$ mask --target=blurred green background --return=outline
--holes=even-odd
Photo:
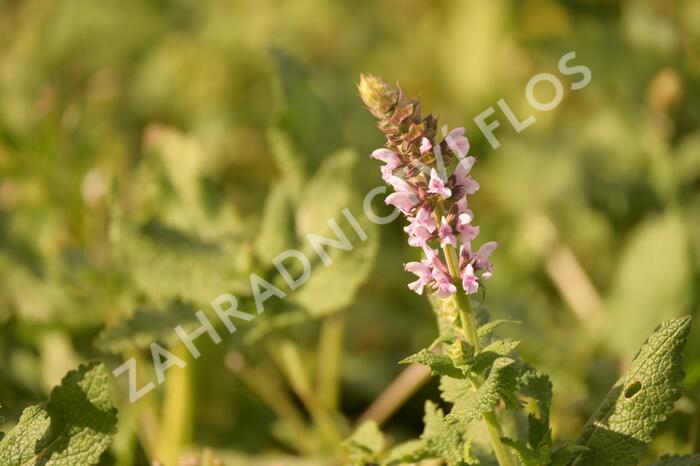
[[[11,426],[26,405],[45,399],[50,388],[81,361],[101,358],[113,369],[130,356],[140,357],[141,385],[154,378],[147,345],[156,340],[183,354],[172,338],[172,326],[192,321],[194,312],[223,292],[233,292],[249,310],[248,273],[275,278],[269,260],[310,232],[322,233],[324,222],[346,206],[359,214],[364,193],[381,182],[377,165],[366,156],[384,143],[354,88],[361,71],[377,74],[422,98],[424,111],[439,114],[442,125],[466,126],[478,163],[473,173],[483,188],[470,202],[482,231],[479,241],[498,240],[494,277],[481,300],[493,316],[522,320],[524,325],[502,330],[522,340],[524,358],[552,375],[555,387],[553,420],[558,438],[573,438],[645,338],[663,318],[698,312],[700,292],[700,2],[660,0],[323,1],[319,0],[0,0],[0,413]],[[131,405],[125,378],[114,380],[114,397],[120,410],[119,433],[103,464],[144,465],[157,458],[169,466],[211,447],[226,464],[335,464],[340,439],[403,368],[396,362],[433,340],[437,329],[427,301],[407,290],[402,264],[417,257],[397,222],[368,229],[370,238],[328,268],[314,268],[311,281],[217,346],[199,338],[203,356],[184,370],[172,369],[163,387]],[[651,453],[700,451],[700,327],[696,324],[687,348],[685,395],[653,444]],[[431,381],[387,420],[385,428],[397,442],[420,432],[424,399],[437,399],[436,381]],[[524,96],[528,79],[542,71],[560,76],[566,88],[563,103],[550,112],[533,111]],[[556,67],[561,55],[570,51],[593,72],[590,85],[573,93]],[[490,105],[495,107],[501,148],[492,150],[472,120]],[[535,114],[537,122],[518,135],[495,105],[502,98],[520,115]]]

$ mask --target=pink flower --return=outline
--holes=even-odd
[[[430,266],[424,262],[410,262],[404,265],[405,270],[418,276],[418,279],[407,286],[412,290],[421,295],[425,286],[432,282],[432,271]]]
[[[382,174],[382,178],[386,181],[393,176],[394,170],[402,165],[402,161],[398,155],[389,149],[381,148],[373,151],[370,157],[374,158],[381,161],[386,162],[380,169]]]
[[[455,228],[459,234],[460,238],[463,243],[467,243],[475,239],[478,235],[480,230],[478,226],[470,225],[473,218],[471,211],[467,210],[458,215]]]
[[[478,183],[468,175],[476,161],[476,158],[470,156],[465,158],[459,162],[451,178],[452,185],[461,187],[465,194],[474,194],[480,187]]]
[[[384,148],[380,148],[373,151],[370,157],[381,161],[386,163],[390,163],[394,160],[400,160],[396,153],[388,149]]]
[[[404,229],[409,236],[408,244],[414,247],[421,247],[425,245],[427,241],[431,238],[437,227],[431,211],[427,205],[423,205],[418,210],[415,217],[408,217],[410,222]]]
[[[457,154],[458,158],[462,159],[466,156],[470,148],[470,144],[467,138],[464,136],[465,130],[463,127],[453,129],[445,138],[444,142],[445,141],[450,149]]]
[[[419,150],[421,155],[422,155],[432,150],[432,145],[430,141],[430,140],[425,137],[423,137],[421,141],[420,147]]]
[[[394,192],[385,198],[385,203],[388,205],[393,205],[400,210],[405,214],[409,214],[418,204],[420,201],[417,196],[411,193],[407,192]]]
[[[497,243],[494,241],[489,241],[491,242],[484,243],[476,254],[473,262],[475,268],[479,270],[483,270],[482,276],[485,280],[491,278],[493,266],[490,260],[490,256],[497,247]]]
[[[395,176],[392,176],[387,179],[387,183],[391,184],[396,191],[385,198],[385,203],[393,205],[406,214],[408,214],[419,204],[420,200],[414,187],[407,182]]]
[[[433,282],[432,287],[436,292],[436,296],[440,298],[445,298],[455,293],[456,293],[456,288],[449,274],[447,267],[444,262],[440,259],[438,251],[425,244],[423,248],[426,258],[423,263],[430,264],[431,268]]]
[[[455,294],[457,290],[455,285],[449,275],[443,271],[437,268],[433,268],[433,278],[435,282],[433,285],[437,297],[443,299]]]
[[[403,164],[398,157],[396,159],[392,159],[384,165],[379,168],[382,174],[382,177],[386,183],[393,175],[393,172]]]
[[[441,225],[438,231],[438,235],[441,240],[441,246],[444,247],[448,244],[453,245],[451,246],[456,247],[457,245],[456,239],[452,229],[444,216],[441,221]]]
[[[461,271],[462,286],[464,290],[467,294],[473,294],[477,292],[479,287],[478,280],[477,276],[475,275],[473,266],[471,264],[467,264],[465,268]]]
[[[430,177],[428,193],[436,194],[440,196],[444,199],[448,199],[452,194],[451,190],[445,186],[445,182],[438,175],[435,169],[431,169],[431,175]]]

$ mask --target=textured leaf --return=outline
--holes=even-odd
[[[472,367],[472,370],[477,373],[481,373],[490,367],[497,358],[501,357],[505,357],[511,354],[519,345],[521,341],[504,339],[502,340],[496,340],[482,349],[475,357],[475,361]]]
[[[93,362],[67,374],[60,386],[53,389],[46,405],[36,405],[25,409],[18,423],[0,443],[0,463],[4,466],[83,466],[96,464],[102,454],[111,444],[111,437],[115,430],[117,418],[116,411],[111,402],[108,387],[108,374],[103,364]]]
[[[390,452],[385,463],[390,466],[397,466],[406,463],[415,463],[428,458],[425,443],[421,440],[410,440],[394,447]]]
[[[506,406],[515,410],[520,406],[514,394],[517,384],[517,370],[514,360],[507,358],[500,358],[495,360],[488,376],[483,384],[476,391],[468,380],[459,380],[443,377],[441,381],[442,398],[454,404],[453,408],[449,416],[455,418],[464,424],[481,418],[483,414],[493,411],[501,400],[505,401]]]
[[[450,466],[455,465],[470,464],[471,460],[471,455],[469,451],[469,445],[465,444],[464,435],[464,431],[460,423],[454,419],[444,416],[443,411],[437,407],[434,403],[427,401],[425,407],[425,414],[424,419],[425,427],[421,438],[425,443],[428,457],[443,459]]]
[[[418,363],[431,368],[431,375],[440,375],[447,376],[452,378],[461,379],[466,377],[462,370],[454,366],[452,361],[446,354],[438,354],[426,349],[422,349],[421,351],[406,358],[399,362],[402,364]]]
[[[528,414],[528,421],[529,427],[528,438],[528,442],[531,447],[536,450],[545,444],[551,446],[551,437],[549,425],[549,420],[553,388],[548,376],[542,372],[533,368],[525,364],[518,379],[518,391],[523,395],[531,398],[537,403],[536,412]]]
[[[537,455],[525,442],[508,438],[502,438],[502,442],[512,450],[521,462],[523,466],[542,466],[542,463]]]
[[[353,434],[350,438],[345,441],[343,446],[349,459],[353,465],[363,466],[367,464],[377,463],[379,460],[379,456],[384,447],[385,441],[384,437],[375,421],[367,421],[360,426]]]
[[[649,466],[700,466],[700,454],[690,456],[690,455],[681,456],[679,455],[666,455],[662,457],[658,460]]]
[[[642,347],[627,373],[616,383],[601,405],[586,425],[577,443],[587,447],[589,451],[578,456],[578,460],[571,463],[579,466],[616,466],[635,465],[639,456],[651,440],[657,425],[665,420],[668,413],[673,409],[674,403],[680,396],[680,385],[684,376],[682,352],[690,329],[690,317],[666,321],[653,333]]]

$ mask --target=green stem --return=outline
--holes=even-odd
[[[342,349],[344,325],[342,313],[336,313],[325,317],[322,321],[320,334],[317,377],[317,390],[320,401],[330,410],[334,411],[338,409],[338,403],[340,388],[340,362],[342,358]]]
[[[502,432],[498,421],[494,412],[490,412],[483,415],[483,419],[486,426],[491,443],[499,465],[504,466],[514,466],[511,456],[501,440]]]
[[[458,291],[455,296],[460,318],[462,330],[466,341],[474,347],[477,352],[481,350],[481,345],[479,340],[478,333],[473,310],[469,296]],[[502,431],[495,412],[490,412],[483,415],[483,420],[486,427],[491,444],[497,459],[500,466],[515,466],[508,451],[501,441]],[[453,246],[446,244],[443,248],[446,263],[452,279],[458,287],[460,279],[459,258]],[[438,205],[435,210],[434,214],[437,224],[440,225],[444,211],[442,205]],[[480,377],[471,380],[477,390],[483,383]]]
[[[321,403],[313,389],[306,373],[302,359],[296,344],[289,340],[283,340],[279,345],[279,352],[281,367],[286,376],[291,387],[307,409],[313,421],[332,447],[336,448],[343,442],[343,436],[336,425],[334,419],[327,410],[326,406]]]
[[[193,369],[191,356],[187,348],[182,344],[178,344],[171,348],[172,353],[187,363],[186,367],[176,369],[169,373],[166,381],[162,406],[162,415],[160,441],[158,446],[159,458],[167,465],[176,464],[181,455],[190,446],[193,430],[193,388],[192,375]]]
[[[236,352],[229,352],[226,357],[226,364],[229,370],[242,380],[282,421],[289,426],[289,431],[296,433],[293,437],[294,445],[291,446],[302,454],[309,454],[313,451],[313,447],[309,441],[311,434],[305,423],[303,416],[288,393],[282,386],[277,374],[270,371],[263,366],[252,367],[248,365],[243,355]]]

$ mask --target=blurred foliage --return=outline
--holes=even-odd
[[[169,332],[175,324],[194,322],[193,313],[225,291],[238,296],[241,309],[253,311],[247,275],[255,273],[284,288],[270,260],[287,247],[303,248],[306,233],[322,234],[330,215],[342,223],[343,207],[360,216],[363,194],[380,183],[377,167],[363,156],[383,143],[353,89],[361,70],[396,81],[451,127],[465,125],[479,163],[473,173],[483,187],[472,203],[485,239],[497,239],[496,274],[484,298],[493,317],[521,320],[525,324],[498,331],[519,338],[525,359],[551,374],[555,388],[551,421],[558,435],[573,438],[659,321],[699,311],[700,267],[700,3],[693,0],[559,0],[438,0],[326,1],[146,0],[0,0],[0,411],[8,426],[17,423],[23,409],[44,399],[69,369],[96,357],[113,369],[129,356],[139,357],[140,386],[153,378],[147,347],[153,338],[181,355]],[[270,309],[219,345],[198,338],[202,356],[184,370],[173,367],[164,386],[132,406],[124,378],[114,383],[119,432],[103,464],[140,465],[158,457],[170,464],[190,450],[204,464],[216,464],[206,446],[228,464],[321,464],[334,455],[360,414],[402,370],[397,362],[429,343],[436,330],[426,302],[405,289],[409,278],[400,265],[414,257],[397,222],[384,226],[366,226],[367,242],[352,237],[356,250],[334,255],[331,268],[314,262],[311,281],[284,300],[269,300]],[[686,349],[686,393],[651,448],[649,459],[661,452],[691,453],[700,449],[700,332],[696,324]],[[425,396],[438,399],[432,383],[409,400],[384,427],[395,443],[420,434]],[[542,71],[559,75],[566,89],[563,102],[550,112],[531,109],[523,92],[530,77]],[[574,93],[557,70],[558,58],[571,50],[593,72],[590,85]],[[492,105],[501,147],[493,151],[472,120]],[[495,104],[503,98],[520,118],[533,114],[537,123],[517,134]]]

